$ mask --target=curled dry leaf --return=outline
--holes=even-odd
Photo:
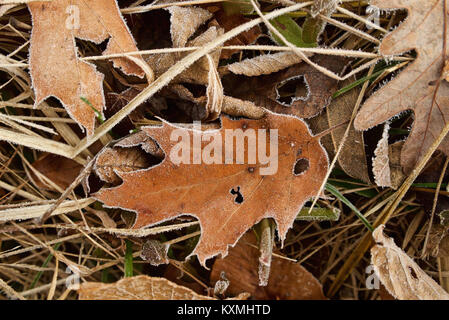
[[[169,264],[168,251],[170,245],[164,244],[157,240],[152,239],[147,241],[143,244],[141,255],[140,255],[143,260],[148,261],[151,265],[156,266],[163,264]]]
[[[360,130],[364,130],[384,122],[404,111],[411,109],[414,113],[414,124],[410,134],[403,147],[401,158],[401,163],[407,173],[411,171],[415,165],[426,153],[431,145],[441,132],[449,117],[449,83],[441,80],[441,73],[445,62],[444,58],[449,54],[448,47],[442,44],[449,40],[449,24],[445,23],[448,13],[443,10],[444,0],[372,0],[371,5],[384,9],[405,8],[408,12],[408,17],[402,24],[383,39],[379,50],[382,55],[397,55],[414,49],[418,52],[416,60],[407,67],[395,78],[373,95],[365,102],[355,120],[355,127]],[[449,141],[447,137],[439,146],[439,150],[449,156]],[[446,47],[446,52],[441,51]]]
[[[198,27],[203,24],[212,17],[212,14],[208,11],[201,8],[193,7],[186,7],[172,6],[166,9],[171,13],[170,22],[170,30],[172,42],[174,48],[179,47],[184,47],[190,37],[194,34]]]
[[[389,149],[388,140],[389,136],[388,132],[390,127],[389,123],[387,122],[384,127],[382,137],[379,141],[377,146],[374,152],[373,163],[373,171],[375,182],[378,186],[383,187],[391,187],[391,176],[389,158]]]
[[[405,178],[400,161],[400,157],[401,151],[404,141],[399,141],[389,145],[388,140],[389,137],[388,132],[390,127],[388,121],[385,125],[381,140],[379,141],[374,153],[373,162],[373,173],[376,184],[381,187],[390,187],[396,190],[401,185]]]
[[[238,74],[248,76],[254,76],[265,75],[273,73],[281,70],[301,62],[302,60],[295,52],[280,52],[272,54],[266,54],[258,56],[254,58],[246,59],[242,61],[233,63],[227,66],[228,70],[235,74]]]
[[[163,278],[152,277],[141,275],[140,276],[130,277],[122,279],[114,283],[109,284],[97,282],[86,282],[81,284],[78,291],[79,295],[79,300],[215,300],[213,298],[198,294],[188,288],[178,285]]]
[[[234,248],[231,248],[227,257],[215,260],[211,274],[211,283],[218,281],[223,271],[230,283],[227,289],[227,294],[233,295],[239,292],[246,292],[250,293],[252,299],[263,300],[267,299],[296,300],[321,300],[326,299],[323,293],[322,287],[318,280],[309,272],[299,264],[274,256],[273,257],[270,276],[267,286],[259,286],[259,278],[258,274],[259,262],[259,251],[257,248],[257,241],[254,234],[251,230],[243,236]]]
[[[218,49],[202,58],[184,71],[172,81],[172,87],[178,84],[186,83],[203,85],[207,86],[205,97],[196,98],[191,94],[187,88],[182,88],[178,85],[175,89],[176,93],[181,95],[189,101],[204,106],[205,112],[195,110],[191,110],[195,120],[214,120],[220,115],[223,102],[223,87],[217,69],[221,50]],[[152,66],[155,71],[156,75],[160,75],[169,69],[175,62],[184,57],[187,53],[176,54],[168,53],[166,54],[158,54],[150,56],[147,61]],[[219,28],[211,22],[211,26],[206,31],[187,43],[187,46],[201,46],[211,41],[223,33],[223,29]],[[182,20],[171,19],[171,24],[181,24]],[[176,40],[172,39],[173,43]]]
[[[266,113],[264,109],[257,106],[253,103],[249,101],[243,100],[228,96],[224,96],[222,108],[222,112],[223,112],[229,115],[234,116],[240,117],[241,116],[246,117],[252,119],[259,119],[263,117]]]
[[[449,300],[449,294],[430,277],[404,252],[395,244],[393,239],[385,236],[383,230],[385,226],[381,224],[373,233],[373,237],[377,244],[371,250],[371,261],[374,266],[374,270],[382,283],[391,295],[400,300]]]
[[[145,152],[157,159],[162,159],[164,156],[162,152],[155,142],[144,132],[140,132],[131,135],[119,141],[112,147],[107,147],[98,153],[94,166],[94,171],[102,181],[113,184],[118,184],[122,181],[117,174],[120,172],[127,172],[141,170],[149,167],[155,164],[152,160],[145,155]]]
[[[208,84],[206,92],[207,102],[206,106],[206,110],[208,114],[207,120],[211,121],[217,119],[221,114],[224,96],[222,83],[215,64],[211,55],[207,54],[206,56],[208,63],[209,72],[208,73]]]
[[[138,50],[132,36],[119,12],[119,8],[115,0],[97,0],[93,1],[77,0],[55,0],[50,2],[46,1],[38,1],[27,3],[33,18],[33,29],[31,37],[30,55],[29,59],[31,75],[34,89],[36,106],[50,96],[58,98],[65,107],[70,116],[86,129],[89,136],[93,133],[96,115],[93,108],[102,114],[105,103],[102,84],[104,76],[96,70],[95,66],[79,59],[75,41],[75,38],[93,41],[98,44],[109,38],[108,45],[104,54],[120,53]],[[121,69],[124,73],[141,77],[147,72],[151,72],[140,57],[132,58],[116,58],[112,59],[114,66]],[[86,98],[92,106],[80,99]],[[145,66],[145,71],[140,67]]]
[[[336,151],[340,145],[347,127],[352,116],[353,110],[360,92],[359,90],[353,89],[331,101],[329,105],[321,114],[313,118],[307,120],[313,132],[317,134],[334,127],[330,135],[324,136],[321,140],[328,153],[330,158],[334,158]],[[368,165],[365,150],[365,146],[363,132],[357,131],[352,124],[346,139],[337,161],[342,170],[350,176],[370,184],[370,179],[368,171]],[[338,88],[342,88],[352,83],[355,79],[349,79],[342,82]]]
[[[199,219],[202,233],[199,242],[192,255],[197,255],[200,262],[205,265],[206,260],[220,253],[226,255],[228,246],[233,244],[251,227],[263,218],[272,217],[276,221],[280,238],[285,239],[286,233],[293,223],[304,202],[316,194],[328,169],[328,158],[318,139],[312,136],[307,127],[300,119],[268,113],[265,117],[259,120],[232,120],[226,117],[221,117],[222,127],[218,130],[209,131],[191,130],[180,128],[165,122],[162,127],[147,127],[142,129],[159,144],[166,156],[161,164],[149,169],[132,172],[116,172],[124,182],[119,187],[101,190],[94,196],[107,206],[124,208],[138,213],[134,228],[139,228],[160,223],[185,214],[191,215]],[[228,137],[227,155],[234,154],[225,162],[226,131],[246,134],[251,143],[243,143],[244,139],[235,139],[240,142],[234,144]],[[256,146],[258,144],[258,155],[248,151],[248,146]],[[298,168],[298,161],[308,165]],[[245,163],[244,159],[248,159],[248,153],[252,160]],[[204,162],[209,165],[191,165]]]

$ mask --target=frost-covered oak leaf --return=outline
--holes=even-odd
[[[109,54],[120,53],[138,50],[134,40],[121,15],[116,0],[55,0],[31,2],[28,5],[33,18],[33,29],[31,37],[30,58],[29,56],[31,76],[35,95],[35,106],[50,96],[58,98],[65,107],[70,116],[86,129],[89,136],[94,131],[96,113],[94,109],[102,113],[105,103],[102,84],[104,76],[96,70],[95,66],[79,59],[76,43],[76,39],[88,40],[98,44],[109,38],[107,48],[102,54]],[[113,58],[114,67],[120,68],[126,74],[144,77],[144,71],[134,62],[126,58]],[[144,60],[135,55],[134,60],[139,62]]]
[[[410,134],[403,148],[401,158],[401,164],[406,172],[410,171],[425,154],[430,146],[440,134],[442,129],[449,119],[449,83],[440,80],[441,74],[448,51],[443,52],[444,42],[444,36],[449,37],[449,24],[445,24],[448,13],[444,11],[444,0],[372,0],[371,5],[384,9],[406,9],[409,17],[396,29],[385,36],[380,47],[380,53],[385,56],[398,55],[411,50],[416,50],[417,58],[396,77],[367,100],[362,107],[355,120],[355,127],[360,130],[369,128],[384,122],[406,110],[414,110],[414,123]],[[449,139],[445,139],[440,146],[440,150],[449,155]]]
[[[199,242],[192,255],[196,255],[201,263],[205,265],[206,260],[218,254],[227,255],[228,245],[234,245],[243,234],[261,219],[271,217],[276,221],[279,236],[283,240],[305,201],[316,195],[325,176],[328,165],[328,158],[317,137],[312,136],[306,124],[298,118],[268,113],[264,118],[257,120],[234,120],[221,116],[221,129],[206,131],[178,128],[171,124],[164,122],[162,127],[147,127],[142,129],[158,143],[165,153],[165,158],[159,165],[143,170],[131,172],[116,172],[124,182],[117,187],[99,190],[94,196],[109,207],[117,207],[137,212],[137,218],[133,228],[140,228],[157,224],[184,215],[190,215],[198,218],[201,226],[201,236]],[[250,141],[243,144],[232,136],[240,133],[246,135],[243,141]],[[176,159],[183,150],[186,156],[182,162]],[[189,151],[179,144],[191,146]],[[226,158],[226,142],[228,153],[231,157]]]

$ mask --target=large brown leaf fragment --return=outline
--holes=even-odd
[[[202,234],[198,244],[192,254],[197,255],[200,262],[204,265],[206,260],[220,253],[226,255],[228,246],[234,244],[250,228],[261,219],[271,217],[276,221],[280,238],[285,239],[286,233],[293,223],[304,202],[317,194],[328,167],[328,158],[318,139],[311,135],[305,123],[294,117],[283,116],[270,113],[260,120],[231,120],[225,116],[221,117],[222,129],[202,132],[180,128],[165,122],[162,127],[147,127],[142,129],[157,142],[165,153],[165,158],[161,164],[152,168],[135,172],[116,172],[124,183],[114,188],[100,190],[95,196],[109,207],[121,207],[138,213],[134,228],[139,228],[160,223],[185,214],[196,216],[200,220]],[[236,133],[239,129],[244,133],[253,137],[251,143],[240,144],[232,143],[233,156],[224,164],[225,155],[224,151],[226,132]],[[269,157],[274,161],[277,154],[278,162],[276,171],[274,162],[262,161],[260,156],[253,162],[248,161],[248,144],[255,146],[258,139],[262,139],[256,148],[274,153]],[[180,150],[178,141],[181,136],[192,147],[192,152],[188,151],[187,158],[189,163],[172,161],[172,153],[178,154]],[[209,164],[194,159],[193,154],[211,155],[213,162]],[[237,154],[241,155],[243,150],[245,157],[241,163],[237,163]],[[276,154],[274,148],[276,144],[276,134],[278,134],[278,149]],[[201,140],[196,145],[191,142]],[[170,140],[172,134],[177,138]]]
[[[430,146],[439,135],[449,119],[449,83],[441,80],[441,73],[445,63],[445,58],[449,52],[445,45],[449,38],[449,24],[445,22],[449,13],[444,12],[444,0],[372,0],[371,5],[384,9],[403,8],[408,10],[408,17],[399,27],[387,35],[383,40],[380,47],[380,53],[385,56],[398,55],[411,50],[417,50],[417,59],[385,86],[379,90],[365,102],[355,120],[356,129],[367,129],[383,122],[406,110],[414,110],[414,125],[402,151],[401,163],[408,173],[426,153]],[[449,140],[445,139],[438,148],[449,156]],[[442,51],[446,47],[446,52]]]
[[[95,66],[79,59],[75,38],[89,40],[98,44],[109,38],[107,48],[103,54],[109,54],[120,53],[138,50],[132,36],[120,14],[118,6],[115,0],[55,0],[30,2],[28,6],[33,16],[33,31],[31,36],[30,57],[30,69],[35,95],[35,106],[50,96],[58,98],[65,107],[70,116],[86,129],[88,134],[92,134],[95,124],[95,113],[93,108],[102,113],[105,102],[102,83],[104,76],[96,70]],[[119,68],[126,74],[142,77],[145,73],[135,62],[139,64],[144,60],[136,56],[132,61],[125,58],[112,58],[115,67]],[[86,98],[92,106],[81,99]]]
[[[270,299],[293,300],[321,300],[325,299],[321,285],[317,279],[308,271],[298,263],[297,263],[274,256],[272,262],[269,280],[267,286],[259,286],[258,267],[259,269],[259,251],[257,247],[257,242],[253,231],[250,231],[241,238],[236,246],[230,250],[227,257],[220,259],[216,259],[212,268],[211,277],[211,282],[213,283],[219,280],[223,271],[230,283],[226,293],[231,296],[242,292],[246,292],[250,293],[252,299],[261,300]]]

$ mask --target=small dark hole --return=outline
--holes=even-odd
[[[240,186],[237,186],[237,190],[234,189],[236,188],[231,189],[230,192],[232,195],[236,195],[235,202],[235,203],[239,204],[243,203],[244,199],[243,196],[240,191]]]
[[[302,158],[297,160],[294,166],[294,170],[293,171],[295,175],[299,175],[304,173],[309,169],[310,163],[309,165],[309,160],[304,158]]]
[[[418,279],[418,277],[415,271],[410,267],[409,268],[411,276],[415,279]]]
[[[278,97],[276,100],[280,103],[287,106],[291,106],[295,101],[301,99],[306,100],[309,94],[309,90],[306,82],[304,76],[298,76],[286,80],[280,83],[276,90]]]
[[[434,81],[431,81],[427,84],[430,86],[435,86],[437,84],[437,80],[432,80]]]

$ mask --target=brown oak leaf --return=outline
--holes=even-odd
[[[33,162],[32,166],[39,172],[54,183],[63,190],[69,187],[72,182],[77,178],[83,166],[73,160],[61,156],[48,153],[46,153],[41,157]],[[50,185],[44,180],[42,180],[31,171],[30,174],[37,187],[47,190],[54,190],[54,187]]]
[[[98,44],[109,38],[107,48],[102,54],[109,54],[120,53],[138,50],[131,34],[119,12],[119,8],[115,0],[54,0],[50,2],[46,1],[29,2],[28,6],[33,18],[33,29],[31,37],[30,56],[29,60],[32,81],[36,98],[34,102],[36,106],[50,96],[58,98],[65,107],[70,116],[86,129],[89,135],[93,133],[96,115],[93,108],[102,114],[105,103],[102,84],[104,76],[96,70],[95,66],[79,59],[75,39],[89,40]],[[115,67],[119,68],[126,74],[144,77],[144,71],[138,66],[144,63],[139,56],[134,58],[117,58],[111,59]],[[85,102],[81,98],[87,99],[92,106]]]
[[[226,255],[229,244],[233,246],[245,232],[261,219],[271,217],[276,220],[279,237],[283,240],[305,201],[316,195],[328,168],[327,156],[317,137],[312,136],[305,123],[297,118],[269,113],[261,120],[232,120],[224,116],[221,117],[222,126],[220,130],[200,131],[193,131],[164,122],[162,127],[147,127],[142,129],[157,142],[165,153],[165,158],[160,165],[136,172],[116,172],[124,182],[118,187],[100,190],[95,196],[107,206],[123,208],[137,212],[137,219],[133,227],[139,228],[160,223],[185,214],[197,217],[201,224],[202,234],[197,246],[191,255],[196,255],[201,263],[205,265],[206,260],[218,254]],[[231,156],[224,164],[225,155],[226,133],[235,133],[239,130],[249,136],[250,142],[232,143]],[[172,154],[177,155],[181,149],[178,141],[181,137],[190,145],[195,142],[190,151],[186,152],[188,161],[172,161]],[[259,154],[270,154],[269,158],[277,162],[277,170],[273,170],[275,164],[265,160],[260,155],[249,161],[248,147],[257,145]],[[194,154],[206,155],[210,164],[202,163]],[[244,151],[244,159],[239,158]]]
[[[406,172],[410,172],[416,164],[425,154],[430,146],[440,134],[449,117],[449,83],[441,80],[441,74],[448,51],[443,52],[444,44],[449,38],[449,26],[445,21],[448,15],[443,9],[444,0],[372,0],[371,5],[384,9],[402,8],[408,10],[408,17],[399,27],[387,35],[383,40],[380,47],[380,53],[385,56],[398,55],[413,49],[417,51],[417,59],[385,86],[379,90],[365,102],[355,120],[355,127],[360,130],[364,130],[384,122],[406,110],[414,110],[414,124],[402,151],[401,163]],[[449,140],[445,139],[438,148],[449,156]]]

